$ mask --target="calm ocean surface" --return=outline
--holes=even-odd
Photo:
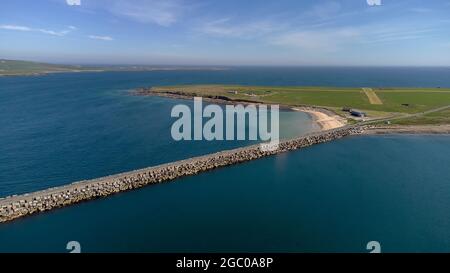
[[[79,241],[86,252],[233,251],[283,251],[296,252],[365,251],[366,243],[373,240],[380,241],[384,251],[450,251],[450,140],[449,136],[384,136],[380,137],[353,137],[298,151],[181,179],[176,182],[154,186],[26,218],[0,225],[0,252],[46,251],[64,252],[67,241]],[[236,68],[225,71],[185,71],[58,74],[39,77],[16,77],[0,78],[0,197],[131,170],[249,144],[245,142],[175,142],[170,139],[171,109],[175,104],[192,102],[162,98],[129,96],[129,91],[137,87],[197,83],[220,83],[261,85],[450,87],[450,68]],[[283,111],[281,119],[282,136],[289,137],[316,130],[307,114]]]

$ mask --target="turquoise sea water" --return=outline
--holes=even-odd
[[[2,143],[0,147],[0,196],[23,193],[75,181],[94,178],[155,165],[249,144],[249,141],[233,141],[210,142],[205,141],[177,142],[172,140],[171,127],[176,118],[171,118],[171,111],[174,106],[181,103],[186,104],[193,108],[193,102],[188,100],[178,100],[156,97],[132,96],[131,91],[138,87],[172,83],[182,83],[181,72],[167,73],[149,73],[91,73],[50,75],[42,77],[0,78],[0,108],[2,112],[0,136]],[[281,137],[291,137],[317,129],[312,126],[310,117],[303,112],[285,111],[280,114]],[[193,73],[192,77],[197,77],[200,83],[205,75]]]
[[[181,179],[174,183],[154,186],[26,218],[0,226],[0,251],[65,251],[65,244],[74,239],[81,243],[83,251],[103,252],[116,251],[132,252],[185,251],[189,252],[208,251],[224,251],[355,252],[364,252],[367,242],[374,240],[381,242],[383,251],[433,252],[450,250],[450,186],[449,182],[450,138],[441,136],[387,136],[381,137],[354,137],[211,172]]]
[[[383,251],[450,251],[450,167],[450,136],[379,136],[373,137],[354,137],[195,176],[66,208],[0,225],[0,252],[46,251],[65,252],[66,242],[74,240],[80,242],[86,252],[232,251],[277,251],[304,252],[365,251],[367,241],[380,241]],[[0,78],[0,196],[26,192],[76,181],[158,164],[246,144],[234,142],[200,142],[178,143],[170,140],[170,110],[174,104],[191,102],[161,98],[129,96],[129,89],[144,86],[195,83],[225,83],[278,85],[399,86],[450,86],[450,70],[443,68],[390,69],[346,68],[241,68],[227,71],[171,71],[159,72],[62,74],[39,77]],[[307,114],[286,112],[282,114],[282,134],[292,136],[314,130]]]

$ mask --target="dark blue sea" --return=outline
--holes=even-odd
[[[65,252],[68,241],[79,241],[83,252],[204,252],[242,251],[263,252],[366,252],[367,241],[379,241],[385,252],[450,252],[450,136],[366,136],[349,138],[186,178],[170,183],[150,187],[37,215],[0,225],[0,252]],[[127,171],[249,144],[244,141],[209,142],[205,141],[177,142],[170,138],[170,128],[174,120],[169,114],[173,106],[180,103],[192,105],[192,101],[132,96],[130,92],[135,88],[162,85],[215,83],[220,84],[332,86],[353,86],[450,87],[450,68],[252,68],[248,67],[217,71],[172,71],[57,74],[33,77],[0,77],[0,197],[28,192],[68,183]],[[281,132],[283,137],[292,137],[316,130],[309,116],[302,112],[281,112]]]

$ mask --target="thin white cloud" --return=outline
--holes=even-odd
[[[42,33],[56,36],[63,36],[69,33],[70,31],[70,30],[56,31],[49,30],[43,29],[38,29],[36,30]]]
[[[170,26],[177,22],[182,11],[188,8],[181,0],[136,0],[132,1],[124,0],[109,0],[103,2],[103,7],[114,15],[127,18],[142,23],[152,23],[166,27]]]
[[[0,25],[0,29],[10,30],[15,31],[36,32],[40,32],[41,33],[56,36],[64,36],[76,29],[69,27],[68,28],[68,29],[60,31],[55,31],[46,29],[38,28],[32,28],[27,26],[15,25]]]
[[[351,16],[358,15],[357,11],[344,11],[342,4],[337,1],[326,1],[319,4],[314,5],[297,16],[289,16],[289,14],[279,15],[269,20],[264,19],[253,21],[226,18],[212,21],[207,21],[195,30],[201,33],[217,37],[224,37],[246,39],[257,39],[268,44],[282,46],[314,49],[315,48],[331,50],[336,50],[339,45],[355,39],[360,35],[358,27],[352,27],[330,28],[329,25],[334,25],[337,20]]]
[[[353,42],[362,35],[359,30],[354,28],[341,28],[339,29],[332,29],[311,31],[303,31],[291,32],[272,37],[270,43],[274,45],[299,48],[307,50],[311,50],[334,51],[338,49],[341,45]]]
[[[249,38],[253,38],[268,34],[280,29],[282,27],[269,22],[260,21],[241,24],[233,24],[233,20],[229,18],[225,18],[205,23],[197,29],[202,33],[209,35],[223,37],[232,37]]]
[[[253,39],[258,43],[281,47],[302,49],[312,52],[332,52],[354,46],[360,46],[369,44],[398,43],[405,40],[422,39],[439,34],[436,23],[422,24],[411,22],[407,24],[397,20],[391,20],[384,22],[373,23],[373,20],[367,20],[357,11],[345,11],[341,3],[333,0],[314,6],[297,17],[287,16],[278,16],[279,20],[262,21],[257,19],[253,21],[226,18],[213,21],[206,21],[194,30],[215,37],[223,37],[239,39]],[[362,11],[370,19],[376,15],[371,12],[373,9],[369,7]],[[349,18],[361,18],[360,24],[349,23]],[[419,9],[415,12],[426,12],[426,9]]]
[[[351,45],[357,46],[371,44],[375,45],[389,43],[401,42],[407,40],[413,40],[424,39],[431,36],[436,33],[436,29],[431,26],[418,27],[413,25],[397,26],[393,27],[387,24],[371,24],[354,27],[345,27],[313,30],[301,31],[294,31],[273,36],[269,38],[270,44],[286,47],[296,48],[319,52],[330,52],[339,50]]]
[[[394,27],[386,25],[376,25],[372,26],[367,26],[363,27],[365,34],[364,38],[362,42],[365,43],[384,43],[415,39],[419,39],[433,35],[436,31],[436,29],[432,27],[419,27],[409,26]]]
[[[312,9],[308,11],[303,15],[307,16],[314,17],[317,19],[323,20],[327,20],[336,17],[341,12],[342,8],[341,4],[339,2],[333,1],[329,1],[331,2],[326,2],[318,4],[312,7]]]
[[[113,41],[114,39],[112,37],[108,36],[104,36],[92,35],[87,36],[91,39],[99,40],[108,41]]]
[[[420,13],[429,13],[433,11],[432,9],[426,8],[422,8],[419,7],[415,8],[411,8],[410,10],[411,12]]]
[[[24,26],[12,25],[0,25],[0,29],[12,30],[21,31],[32,31],[32,29],[28,27]]]

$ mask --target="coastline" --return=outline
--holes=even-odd
[[[296,106],[279,104],[280,109],[303,112],[309,115],[313,121],[320,129],[320,131],[324,131],[343,127],[347,125],[347,120],[330,110],[322,107],[312,106]],[[193,94],[184,94],[172,92],[154,92],[150,89],[140,88],[131,93],[134,95],[139,96],[156,96],[177,99],[191,100],[197,95]],[[217,95],[219,96],[201,96],[204,101],[220,104],[230,104],[237,105],[235,104],[252,105],[272,105],[258,101],[252,100],[241,100],[243,99],[236,100],[223,96]]]
[[[380,126],[375,126],[367,128],[362,134],[365,135],[377,135],[398,134],[416,134],[431,135],[440,134],[445,135],[450,134],[450,124],[444,125],[402,125]]]
[[[45,76],[53,74],[78,73],[98,73],[105,72],[105,70],[71,70],[67,71],[48,71],[34,72],[26,73],[6,74],[0,74],[0,77],[32,77]]]
[[[361,122],[353,126],[364,126],[368,129],[363,133],[367,135],[382,134],[450,134],[450,124],[410,125],[371,125],[375,122],[380,122],[380,120],[374,120],[367,122]],[[340,116],[336,112],[324,107],[303,105],[293,105],[279,104],[281,110],[282,109],[293,111],[300,111],[308,114],[312,119],[315,125],[319,127],[321,131],[325,131],[344,127],[350,125],[345,117]],[[263,104],[268,105],[272,105],[269,103],[265,103],[256,100],[234,99],[221,95],[213,95],[203,96],[192,93],[188,93],[165,91],[157,91],[153,88],[140,88],[131,93],[134,95],[141,96],[156,96],[177,99],[182,99],[191,100],[196,96],[201,96],[206,101],[221,104],[234,104],[255,105],[259,105]],[[447,106],[427,111],[426,113],[436,112],[449,107]],[[415,114],[416,115],[422,115],[425,113]]]
[[[40,76],[44,76],[52,74],[69,73],[91,73],[114,72],[144,72],[167,71],[201,71],[205,70],[210,71],[218,71],[227,70],[227,68],[219,68],[213,67],[209,68],[193,67],[185,67],[187,68],[179,67],[160,67],[162,68],[157,67],[140,69],[126,69],[116,68],[118,69],[106,67],[105,68],[91,69],[84,69],[62,70],[47,70],[35,72],[24,72],[10,73],[0,72],[0,77],[27,77]]]
[[[294,110],[304,112],[310,115],[313,120],[320,128],[323,131],[344,127],[347,123],[345,119],[335,114],[330,111],[324,112],[326,111],[312,108],[303,107],[301,108],[291,108],[294,109]]]
[[[149,89],[143,88],[139,88],[131,92],[132,95],[139,96],[153,96],[169,98],[174,99],[191,100],[198,95],[194,94],[184,94],[172,92],[154,92]],[[252,105],[260,105],[264,103],[258,101],[252,100],[237,100],[231,99],[227,97],[218,95],[220,96],[201,96],[203,100],[211,103],[222,104],[230,104],[237,105],[235,104]],[[280,109],[293,110],[291,106],[280,105]]]

